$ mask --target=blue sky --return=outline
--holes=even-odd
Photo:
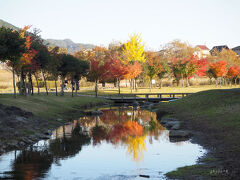
[[[239,24],[240,13],[239,9],[240,5],[240,0],[37,0],[0,0],[0,18],[19,27],[26,25],[31,25],[42,30],[41,34],[43,38],[63,39],[70,38],[75,42],[84,43],[90,43],[98,45],[107,45],[113,41],[125,41],[132,33],[141,33],[143,40],[148,48],[153,50],[157,50],[166,43],[175,39],[180,39],[188,42],[193,45],[201,44],[205,44],[210,48],[215,45],[222,45],[226,44],[231,48],[240,45],[240,22]]]

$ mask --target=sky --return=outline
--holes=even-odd
[[[211,49],[214,45],[227,45],[231,48],[236,46],[240,46],[240,25],[239,21],[240,15],[240,0],[0,0],[0,19],[8,22],[18,27],[22,27],[25,25],[30,25],[41,30],[41,37],[47,39],[69,39],[79,43],[88,43],[105,46],[112,42],[124,42],[129,39],[129,35],[136,33],[141,34],[143,42],[146,44],[146,48],[150,50],[160,50],[163,45],[176,39],[192,44],[194,46],[199,44],[206,45]]]

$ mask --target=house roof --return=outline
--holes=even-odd
[[[229,49],[227,45],[221,45],[219,46],[214,46],[210,51],[210,52],[212,55],[216,53],[216,51],[220,52],[224,49],[230,50]]]
[[[233,50],[233,51],[237,53],[237,55],[240,55],[240,46],[238,46],[231,49]]]
[[[211,51],[216,50],[220,52],[221,51],[224,49],[229,49],[227,45],[222,45],[218,46],[214,46],[211,50]]]
[[[205,45],[197,45],[196,47],[200,48],[202,50],[209,50],[209,48]]]
[[[239,46],[232,48],[233,52],[235,50],[240,50],[240,46]]]

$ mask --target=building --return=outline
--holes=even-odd
[[[221,45],[219,46],[214,46],[210,51],[211,55],[216,55],[217,52],[220,52],[224,49],[230,50],[229,49],[227,45]]]
[[[240,46],[238,46],[233,48],[232,49],[233,52],[234,50],[235,54],[236,52],[239,57],[240,53]]]
[[[196,52],[195,50],[194,55],[196,55],[200,58],[206,58],[209,54],[210,56],[209,48],[205,45],[198,45],[194,48],[196,48]]]

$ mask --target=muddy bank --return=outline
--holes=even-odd
[[[25,111],[17,107],[12,106],[8,106],[0,104],[0,155],[5,152],[12,150],[22,149],[39,141],[39,140],[46,139],[50,138],[52,130],[75,118],[87,115],[83,110],[97,106],[104,104],[102,103],[93,104],[95,103],[89,103],[82,106],[76,108],[70,112],[63,113],[61,118],[54,118],[54,117],[47,119],[41,118],[34,115],[33,113]]]

